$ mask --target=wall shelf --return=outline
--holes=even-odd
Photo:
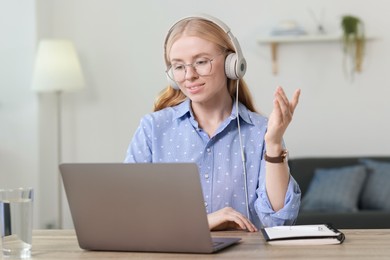
[[[336,41],[341,41],[343,35],[339,34],[334,34],[330,35],[326,34],[306,34],[304,35],[280,36],[259,37],[258,42],[262,44],[277,43],[288,43],[307,42],[315,42]]]
[[[262,37],[258,38],[258,43],[263,44],[269,44],[271,48],[272,66],[272,71],[275,76],[278,72],[277,56],[278,48],[278,44],[301,43],[324,42],[342,42],[342,34],[310,34],[308,35],[302,35],[280,36],[272,36]],[[373,37],[366,37],[367,40],[373,39]]]

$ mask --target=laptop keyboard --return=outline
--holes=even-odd
[[[213,241],[212,244],[213,247],[219,246],[220,245],[224,243],[222,242]]]

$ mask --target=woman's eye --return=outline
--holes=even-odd
[[[202,60],[198,60],[195,62],[195,66],[204,65],[208,63],[208,60],[206,59],[200,59]]]
[[[173,65],[174,70],[179,71],[186,69],[185,68],[185,66],[181,64],[176,64],[178,65]]]

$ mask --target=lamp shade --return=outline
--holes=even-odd
[[[42,39],[39,44],[35,62],[32,86],[32,89],[37,92],[76,91],[85,87],[85,83],[79,60],[76,51],[72,42],[68,40],[50,39]]]

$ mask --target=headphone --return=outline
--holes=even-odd
[[[226,76],[230,79],[236,80],[241,79],[244,75],[246,71],[246,61],[242,53],[241,48],[237,39],[231,32],[230,28],[224,23],[219,19],[209,15],[203,14],[188,16],[181,19],[173,24],[169,30],[166,36],[164,46],[165,57],[166,55],[166,47],[168,39],[175,26],[180,22],[184,20],[196,18],[202,19],[211,22],[216,25],[224,31],[229,37],[231,41],[235,51],[235,53],[231,53],[226,57],[225,62],[225,72]],[[167,77],[168,81],[172,88],[179,89],[178,84],[172,80],[173,77],[171,69],[167,71]]]

